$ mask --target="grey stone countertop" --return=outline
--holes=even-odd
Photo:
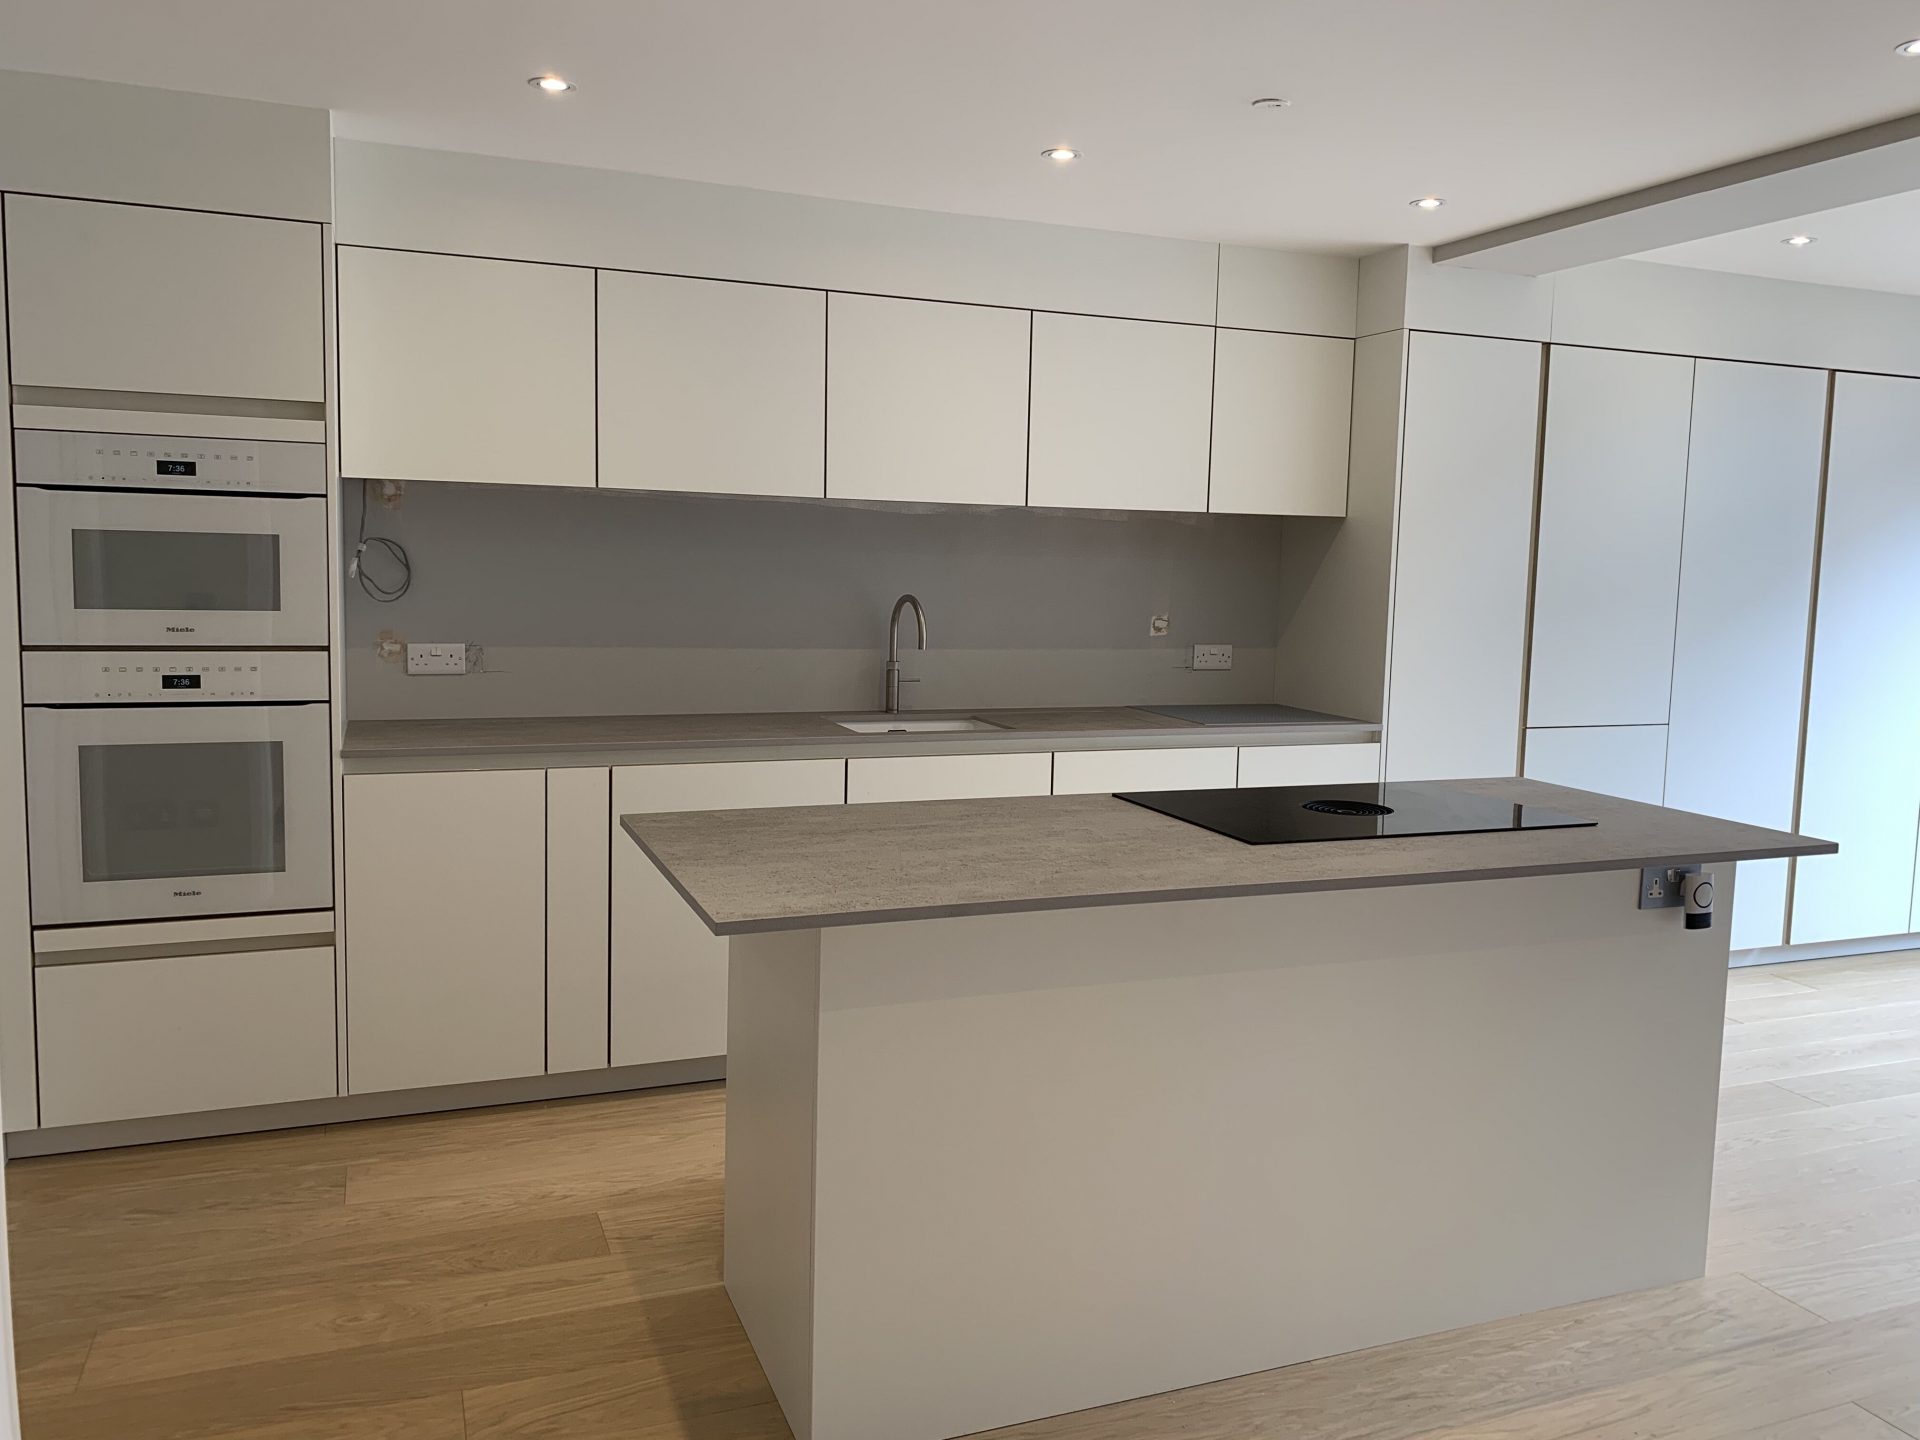
[[[1448,781],[1455,789],[1567,811],[1598,822],[1595,827],[1252,846],[1109,796],[1065,796],[625,815],[620,822],[715,933],[724,935],[982,914],[1558,874],[1836,852],[1834,843],[1528,780],[1507,778]]]
[[[909,711],[901,719],[978,718],[999,728],[984,731],[864,735],[840,728],[833,716],[869,721],[886,717],[850,712],[806,712],[348,721],[340,754],[349,772],[495,766],[527,767],[910,754],[1006,753],[1019,751],[1256,744],[1368,742],[1379,739],[1379,724],[1290,707],[1262,706],[1260,723],[1203,725],[1130,707]]]

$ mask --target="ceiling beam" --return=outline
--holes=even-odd
[[[1435,246],[1434,262],[1530,275],[1541,275],[1887,196],[1920,189],[1920,114],[1914,114]]]

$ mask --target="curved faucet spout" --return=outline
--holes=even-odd
[[[894,605],[890,619],[888,659],[885,669],[885,709],[887,713],[896,713],[900,710],[899,699],[900,671],[898,658],[900,621],[903,611],[910,607],[916,619],[918,649],[925,651],[928,647],[928,626],[924,608],[917,597],[910,593],[901,595]]]

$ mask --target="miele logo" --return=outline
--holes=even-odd
[[[174,897],[180,898],[199,897],[203,892],[198,889],[188,889],[186,890],[174,890],[172,893]]]
[[[196,627],[183,625],[169,625],[164,628],[167,633],[194,633]]]

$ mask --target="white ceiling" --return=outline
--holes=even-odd
[[[1810,282],[1920,295],[1920,190],[1647,252],[1637,258],[1665,263]],[[1786,236],[1805,233],[1817,237],[1814,245],[1797,249],[1781,243]]]
[[[0,6],[0,65],[332,108],[343,136],[566,162],[866,201],[1247,243],[1357,251],[1446,240],[1920,109],[1920,64],[1891,53],[1920,30],[1920,8],[1905,0],[989,0],[5,0]],[[549,69],[578,81],[579,93],[550,100],[523,83]],[[1068,168],[1044,163],[1036,152],[1060,142],[1085,152]],[[1445,210],[1419,215],[1406,202],[1429,192],[1449,198]],[[1252,110],[1250,99],[1277,93],[1295,102],[1285,111]]]

